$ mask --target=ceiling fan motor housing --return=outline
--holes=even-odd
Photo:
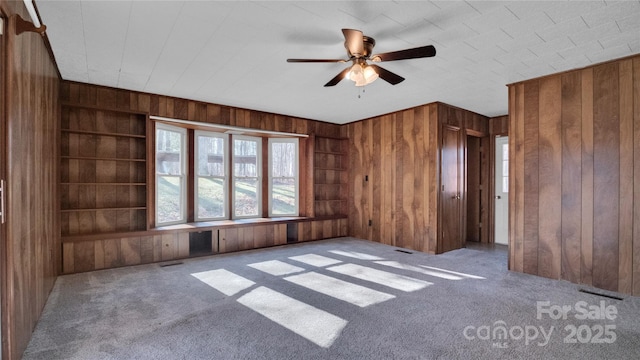
[[[349,57],[362,58],[368,59],[371,55],[374,47],[375,45],[375,41],[373,38],[366,36],[363,35],[363,48],[364,54],[352,54],[349,49],[348,47],[348,43],[345,41],[344,45],[347,50],[347,53]]]

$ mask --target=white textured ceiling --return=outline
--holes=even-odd
[[[191,99],[342,124],[436,101],[443,102],[489,116],[507,114],[507,84],[640,53],[640,1],[340,1],[36,1],[63,79]],[[363,95],[348,79],[329,89],[322,86],[348,65],[337,63],[287,63],[286,58],[346,58],[341,28],[358,29],[376,40],[375,54],[431,44],[437,48],[437,57],[380,63],[379,65],[407,79],[394,87],[380,79],[367,86]]]

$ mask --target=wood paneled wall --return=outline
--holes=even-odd
[[[556,279],[561,279],[628,294],[640,295],[640,184],[640,91],[640,55],[587,68],[514,84],[509,87],[510,135],[510,269]]]
[[[438,252],[438,203],[440,175],[439,164],[439,140],[440,128],[443,124],[452,125],[485,136],[488,132],[487,118],[467,111],[439,103],[433,103],[347,125],[350,142],[349,191],[350,195],[349,210],[349,232],[351,236],[396,246],[432,253]]]
[[[61,99],[65,104],[69,104],[94,107],[104,110],[111,110],[146,113],[152,116],[158,116],[202,122],[272,131],[277,131],[301,134],[314,134],[319,136],[334,137],[338,138],[344,135],[340,125],[239,108],[165,96],[118,89],[74,82],[64,81],[61,87]]]
[[[25,20],[29,18],[22,2],[4,2],[0,3],[3,14],[10,16],[5,35],[7,58],[3,87],[6,107],[6,136],[3,143],[6,147],[6,182],[6,209],[7,213],[6,238],[1,251],[4,257],[2,287],[3,304],[2,331],[3,359],[20,359],[55,281],[60,265],[59,227],[57,189],[58,121],[60,109],[58,99],[59,80],[56,67],[50,57],[42,36],[31,32],[15,35],[15,16],[19,13]]]
[[[346,162],[347,155],[344,137],[347,130],[339,125],[207,103],[66,81],[61,84],[61,99],[64,109],[79,109],[75,113],[100,114],[145,114],[200,122],[311,135],[302,148],[301,157],[311,159],[301,170],[302,179],[301,200],[301,215],[314,217],[295,224],[297,228],[291,231],[298,242],[347,235],[346,206]],[[189,256],[188,230],[166,231],[155,231],[152,220],[147,219],[152,231],[130,231],[114,228],[112,234],[102,234],[91,227],[88,232],[73,232],[63,227],[63,249],[63,263],[64,273],[69,273],[184,258]],[[221,238],[219,248],[214,249],[214,253],[240,250],[285,244],[289,234],[286,223],[268,225],[261,224],[230,226],[216,230],[216,239]],[[63,157],[62,187],[67,180],[65,171],[72,168],[65,165]],[[102,174],[107,178],[116,178],[117,169],[113,168],[110,174]],[[96,122],[92,116],[87,116],[83,121],[90,125]],[[135,171],[143,171],[139,179],[144,179],[144,166],[136,166]],[[62,123],[71,121],[74,117],[62,116]],[[154,150],[147,140],[147,152]],[[102,200],[94,196],[88,200],[97,202]],[[332,193],[320,191],[330,186]],[[154,218],[154,213],[150,210],[146,217]],[[135,230],[146,230],[145,226],[137,226]],[[148,187],[147,194],[153,194],[154,190]],[[147,153],[146,161],[153,161]],[[60,144],[65,152],[65,141]],[[147,203],[147,209],[154,209]],[[127,173],[130,178],[138,178]],[[145,206],[136,202],[135,206]],[[337,205],[329,207],[328,203]]]
[[[119,267],[182,259],[190,257],[189,233],[195,230],[174,230],[151,233],[124,233],[110,237],[101,236],[98,240],[89,236],[85,239],[74,238],[76,241],[63,243],[63,273],[67,274]],[[288,231],[291,226],[297,243],[307,241],[346,236],[348,223],[346,218],[287,223],[279,222],[238,226],[212,227],[199,229],[196,231],[212,231],[212,254],[231,252],[286,244],[288,240]]]
[[[503,116],[495,117],[489,119],[489,135],[494,136],[499,135],[504,136],[508,135],[509,125],[509,118],[508,114]]]
[[[353,123],[348,125],[350,144],[350,179],[349,230],[351,236],[396,246],[433,253],[436,251],[438,170],[437,147],[438,120],[437,115],[438,105],[434,103],[379,117]]]

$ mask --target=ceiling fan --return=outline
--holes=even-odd
[[[435,56],[436,51],[435,47],[431,45],[373,55],[372,51],[375,45],[375,39],[364,35],[361,31],[352,29],[342,29],[345,39],[344,45],[347,51],[349,59],[287,59],[287,62],[298,63],[344,63],[348,61],[352,61],[353,65],[345,69],[323,86],[327,87],[333,86],[340,82],[342,79],[347,78],[355,82],[355,86],[363,86],[371,83],[379,77],[391,84],[395,85],[405,80],[404,78],[377,65],[373,64],[368,64],[367,61],[377,62],[402,60]]]

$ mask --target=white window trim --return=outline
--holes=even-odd
[[[268,168],[268,189],[269,211],[269,217],[274,217],[299,216],[299,142],[297,138],[268,138],[269,149],[268,160],[269,161]],[[273,161],[272,143],[293,143],[295,148],[295,157],[294,161],[295,167],[294,181],[295,185],[295,212],[287,214],[273,214],[273,203],[272,205],[273,197],[273,169],[272,165]],[[282,177],[286,179],[292,177]]]
[[[235,210],[236,208],[236,186],[235,165],[232,159],[230,174],[232,185],[232,203],[230,207],[230,211],[231,219],[262,218],[262,142],[262,138],[242,135],[234,135],[231,137],[230,152],[231,157],[233,160],[235,144],[233,142],[236,140],[248,140],[257,142],[257,185],[257,215],[237,215]]]
[[[187,170],[186,157],[188,146],[187,132],[185,128],[177,127],[159,123],[156,123],[154,151],[154,159],[156,168],[155,177],[155,218],[156,226],[162,226],[185,223],[187,219],[187,200],[186,202],[187,180],[188,175]],[[165,130],[180,133],[182,141],[182,145],[180,155],[181,171],[182,175],[162,175],[157,173],[157,148],[158,144],[157,133],[158,130]],[[180,178],[180,188],[181,190],[180,197],[181,219],[175,221],[165,222],[160,222],[158,218],[159,181],[159,176],[171,176]]]
[[[229,138],[228,134],[207,131],[195,130],[194,133],[194,184],[194,220],[199,221],[220,220],[229,219],[229,215],[228,212],[230,211],[229,204],[229,188],[228,184],[230,175],[229,174]],[[199,176],[198,171],[199,148],[198,140],[199,136],[207,137],[220,138],[224,140],[224,152],[223,156],[224,166],[224,172],[225,176]],[[223,193],[224,191],[223,206],[224,214],[220,217],[198,217],[198,211],[199,207],[198,200],[198,182],[201,177],[206,178],[223,178]]]

